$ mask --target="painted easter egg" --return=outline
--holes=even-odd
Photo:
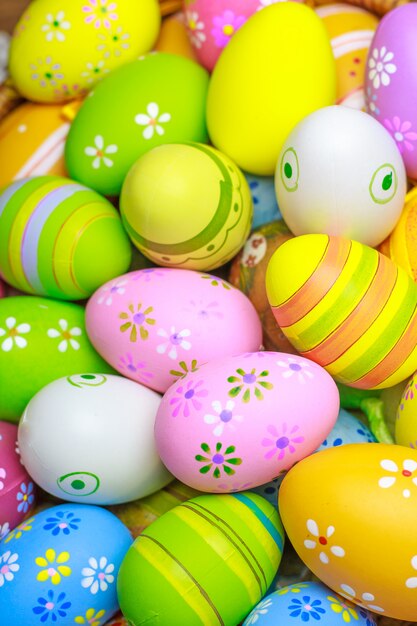
[[[43,388],[30,400],[19,423],[19,446],[23,461],[31,476],[46,492],[69,501],[93,504],[114,504],[134,500],[157,491],[173,479],[160,461],[156,451],[153,433],[156,413],[160,403],[160,396],[153,391],[137,383],[118,376],[85,373],[58,379]],[[115,450],[120,450],[124,462],[114,467],[108,462]]]
[[[150,54],[113,72],[99,85],[94,89],[92,97],[86,99],[71,127],[65,149],[66,164],[71,177],[106,195],[118,195],[128,171],[138,158],[153,148],[162,144],[186,141],[207,141],[207,135],[205,115],[208,84],[208,74],[202,67],[189,59],[177,55],[158,52]]]
[[[208,271],[225,264],[240,250],[249,233],[252,219],[252,201],[248,185],[241,171],[228,157],[213,148],[200,144],[169,144],[154,149],[142,156],[130,170],[123,184],[120,202],[120,207],[123,223],[134,245],[146,256],[159,265]],[[201,204],[202,194],[205,200]]]
[[[160,21],[159,6],[157,0],[143,0],[139,5],[133,0],[126,0],[117,3],[112,0],[38,0],[35,5],[30,5],[22,15],[15,29],[11,45],[9,69],[12,80],[20,93],[29,100],[40,102],[66,101],[91,88],[107,73],[149,51],[155,42],[159,31]]]
[[[268,352],[256,352],[209,362],[172,385],[164,395],[156,417],[155,432],[157,448],[163,462],[176,478],[196,489],[212,492],[238,491],[266,483],[316,449],[331,431],[337,418],[339,407],[339,393],[333,380],[321,367],[306,359],[282,353]]]
[[[263,225],[281,219],[281,214],[277,202],[273,177],[260,176],[256,176],[249,174],[245,174],[251,193],[253,205],[253,211],[252,228],[257,228]]]
[[[413,188],[406,196],[403,210],[397,224],[392,232],[379,248],[380,251],[401,267],[417,282],[417,189]]]
[[[83,308],[75,304],[28,296],[7,297],[0,301],[0,379],[2,383],[0,398],[0,416],[4,420],[17,422],[32,396],[48,383],[57,378],[85,371],[103,374],[114,371],[95,351],[86,335]]]
[[[214,146],[229,156],[241,167],[252,174],[273,175],[280,150],[288,134],[297,123],[312,111],[334,103],[336,92],[336,80],[335,63],[325,27],[312,9],[294,2],[279,2],[256,13],[236,34],[219,59],[211,78],[207,106],[207,120],[210,137]]]
[[[260,626],[292,626],[297,622],[301,623],[310,622],[315,623],[320,621],[320,626],[343,626],[347,623],[353,623],[359,626],[377,626],[371,613],[364,609],[359,609],[352,603],[319,582],[307,581],[293,584],[282,588],[268,595],[256,606],[243,623],[243,626],[251,626],[256,623]]]
[[[413,179],[417,179],[417,115],[414,99],[410,94],[414,94],[417,88],[417,74],[414,61],[417,48],[415,34],[417,26],[417,6],[409,4],[395,9],[382,19],[377,29],[368,55],[366,81],[366,97],[367,109],[392,135],[400,151],[409,177]]]
[[[263,345],[267,350],[296,353],[296,351],[277,325],[267,298],[265,283],[265,275],[268,263],[272,255],[279,246],[293,236],[283,221],[279,220],[273,223],[263,225],[251,233],[242,250],[232,262],[229,278],[230,282],[248,296],[256,309],[261,320],[263,332]]]
[[[104,198],[95,192],[66,178],[45,176],[26,179],[10,184],[0,195],[0,271],[7,282],[20,290],[28,293],[62,299],[85,299],[101,284],[127,270],[131,260],[131,247],[116,209]]]
[[[188,37],[187,30],[185,23],[185,16],[183,12],[179,12],[166,18],[162,21],[161,28],[157,42],[154,49],[159,52],[163,52],[180,55],[195,61],[196,57],[194,50]]]
[[[19,526],[0,543],[0,612],[6,623],[21,626],[56,623],[65,626],[80,624],[104,623],[118,611],[116,580],[121,562],[132,543],[129,531],[113,514],[99,507],[67,503],[46,510],[35,515]]]
[[[284,540],[283,530],[277,511],[260,496],[246,492],[232,495],[199,496],[169,511],[142,533],[129,550],[121,566],[117,583],[120,606],[125,617],[136,626],[152,619],[157,615],[160,626],[183,624],[190,626],[220,625],[233,626],[241,621],[266,592],[271,583],[280,563]]]
[[[397,444],[417,449],[417,373],[414,373],[408,382],[404,390],[397,408],[395,424],[395,440]]]
[[[176,380],[195,370],[202,364],[213,359],[258,350],[262,340],[262,330],[256,311],[247,297],[228,283],[214,276],[186,270],[162,268],[149,268],[127,274],[101,287],[89,300],[86,312],[86,322],[89,338],[103,358],[122,374],[153,389],[163,392]]]
[[[349,239],[318,234],[297,237],[283,244],[274,254],[269,264],[266,277],[268,298],[276,320],[286,336],[302,355],[320,364],[339,382],[361,389],[377,389],[392,386],[408,377],[417,367],[417,318],[416,313],[417,287],[403,269],[375,250]]]
[[[335,4],[327,4],[314,9],[323,22],[329,35],[336,64],[337,80],[337,90],[336,103],[362,110],[366,107],[364,89],[366,61],[367,53],[379,21],[375,15],[361,8],[340,3]]]
[[[406,175],[401,156],[392,138],[379,123],[366,113],[345,107],[333,106],[314,112],[297,125],[287,138],[279,156],[275,178],[277,196],[284,220],[294,234],[325,233],[331,235],[347,237],[371,246],[376,246],[386,238],[395,226],[402,212],[407,186]]]
[[[17,445],[17,426],[8,422],[0,421],[0,541],[29,515],[35,504],[36,487],[21,461],[19,449]]]
[[[279,509],[289,539],[301,558],[316,576],[333,590],[362,607],[385,616],[405,620],[416,620],[417,558],[417,540],[412,533],[404,533],[404,529],[411,527],[417,513],[417,452],[402,446],[379,444],[357,444],[335,447],[311,456],[297,464],[284,478],[279,495]]]

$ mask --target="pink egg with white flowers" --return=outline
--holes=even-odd
[[[24,520],[29,515],[35,504],[35,485],[21,462],[20,454],[17,445],[17,425],[8,422],[0,421],[0,540]]]
[[[415,60],[417,53],[417,4],[411,3],[394,9],[384,16],[377,29],[368,53],[366,73],[366,99],[367,111],[384,126],[393,137],[400,151],[409,177],[417,181],[417,68]]]
[[[89,300],[86,310],[86,328],[90,340],[101,356],[121,374],[157,391],[165,392],[171,384],[208,361],[259,349],[262,341],[262,328],[257,312],[248,298],[239,290],[216,276],[195,271],[170,268],[148,268],[126,274],[103,285]]]
[[[329,434],[337,419],[339,407],[339,392],[331,376],[319,365],[302,357],[275,352],[254,352],[207,363],[170,387],[164,396],[156,417],[155,434],[158,452],[164,464],[176,478],[198,490],[218,493],[245,490],[269,482],[315,450]]]

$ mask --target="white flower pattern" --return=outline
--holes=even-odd
[[[73,337],[78,337],[82,335],[82,331],[79,327],[74,327],[68,330],[68,321],[64,319],[60,319],[58,323],[60,330],[52,328],[47,331],[47,336],[54,339],[59,337],[61,340],[58,345],[58,350],[62,353],[67,351],[69,346],[75,350],[79,350],[81,344]]]
[[[115,280],[100,289],[100,295],[97,300],[97,304],[103,304],[103,303],[107,306],[111,306],[113,302],[113,297],[116,295],[123,295],[126,291],[125,287],[128,283],[128,280]]]
[[[86,70],[80,74],[84,78],[85,78],[87,83],[91,83],[95,82],[101,78],[105,74],[109,72],[109,68],[105,67],[105,60],[100,60],[95,64],[90,62],[86,63]]]
[[[106,557],[102,556],[98,562],[96,558],[91,557],[87,560],[90,567],[86,567],[82,569],[82,575],[84,577],[81,582],[82,587],[90,590],[93,595],[97,594],[99,590],[105,592],[108,588],[108,586],[114,582],[115,578],[113,574],[115,568],[113,564],[109,563]]]
[[[385,459],[380,462],[380,466],[387,472],[394,474],[390,476],[383,476],[378,483],[381,488],[386,489],[392,487],[396,482],[398,477],[400,481],[402,477],[406,479],[408,484],[405,487],[402,492],[403,497],[408,498],[412,495],[409,487],[410,478],[413,485],[417,486],[417,473],[415,473],[417,469],[417,462],[413,460],[409,459],[404,460],[402,466],[402,471],[394,461],[387,459]],[[403,483],[405,485],[404,480]]]
[[[7,474],[5,468],[1,467],[0,468],[0,491],[4,489],[5,484],[4,483],[5,478],[6,480],[6,476]]]
[[[2,525],[0,525],[0,541],[6,537],[9,533],[10,531],[10,527],[8,522],[6,522]]]
[[[261,615],[266,615],[269,609],[273,603],[271,599],[267,598],[259,603],[253,610],[249,615],[245,623],[249,626],[251,626],[256,623]]]
[[[124,50],[129,49],[130,45],[128,42],[130,35],[123,31],[123,26],[118,26],[115,30],[108,33],[99,33],[98,37],[101,42],[97,47],[98,52],[103,52],[103,58],[107,59],[111,56],[112,52],[116,58],[121,56]]]
[[[328,564],[330,559],[328,554],[323,550],[327,549],[335,556],[340,558],[345,556],[345,551],[341,546],[330,545],[329,540],[335,533],[335,526],[328,526],[325,535],[320,534],[317,522],[311,519],[307,519],[307,531],[316,539],[307,539],[304,541],[304,545],[307,549],[312,550],[318,548],[320,549],[319,556],[320,561],[324,564]]]
[[[200,49],[202,45],[206,40],[206,36],[204,32],[205,27],[204,23],[200,19],[199,14],[195,11],[186,11],[186,20],[190,37],[191,42],[196,48]]]
[[[300,383],[305,383],[307,379],[311,379],[315,377],[310,370],[311,366],[306,362],[300,362],[300,360],[293,357],[289,356],[286,361],[278,361],[277,365],[284,370],[282,373],[283,378],[287,379],[295,375]]]
[[[112,144],[106,147],[104,145],[104,139],[102,135],[97,135],[94,139],[94,147],[89,146],[85,148],[84,152],[88,157],[93,157],[92,166],[95,169],[99,169],[102,163],[109,168],[113,166],[114,164],[113,160],[107,157],[110,154],[115,154],[118,150],[118,145]]]
[[[233,414],[235,402],[229,399],[223,408],[221,401],[215,400],[211,405],[216,415],[208,414],[204,415],[204,422],[211,425],[214,424],[213,435],[217,437],[221,436],[225,428],[228,427],[232,430],[235,430],[235,422],[239,422],[243,421],[243,416]]]
[[[61,42],[65,41],[65,35],[62,31],[68,30],[72,27],[69,21],[65,20],[65,15],[64,11],[59,11],[55,17],[52,13],[47,14],[46,19],[47,23],[42,26],[41,30],[46,33],[46,41],[51,42],[55,37],[57,41]]]
[[[145,127],[142,133],[143,137],[147,140],[151,140],[155,132],[160,136],[164,135],[165,130],[160,124],[165,124],[171,121],[171,115],[168,113],[159,114],[159,105],[153,102],[147,105],[147,114],[139,114],[135,116],[135,122],[139,125]]]
[[[397,69],[396,65],[392,62],[394,55],[391,51],[390,53],[384,45],[380,50],[374,48],[369,58],[368,65],[369,71],[368,76],[373,85],[374,89],[379,89],[380,86],[388,86],[391,80],[390,75],[394,74]]]
[[[375,604],[375,596],[368,592],[358,595],[352,587],[346,584],[341,584],[340,589],[342,590],[338,593],[344,597],[356,604],[372,611],[384,612],[383,608]]]
[[[157,350],[158,354],[164,354],[167,352],[169,359],[177,359],[178,353],[178,348],[185,350],[191,350],[192,345],[187,339],[191,334],[191,330],[185,329],[177,332],[174,326],[172,326],[169,332],[163,329],[159,329],[157,332],[158,336],[167,340],[163,343],[158,345]]]
[[[417,588],[417,577],[411,577],[406,580],[405,584],[407,588],[413,589]],[[417,570],[417,555],[416,555],[412,557],[411,561],[411,565],[414,570]]]
[[[17,562],[18,558],[18,553],[11,553],[11,551],[7,551],[2,555],[0,557],[0,588],[7,582],[12,582],[15,573],[21,568]]]
[[[14,346],[22,349],[27,346],[27,340],[20,335],[29,333],[31,329],[30,325],[26,323],[17,324],[16,318],[12,317],[8,317],[5,321],[6,329],[0,327],[0,337],[4,337],[1,344],[1,349],[5,352],[11,351]]]

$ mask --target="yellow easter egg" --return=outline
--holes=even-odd
[[[29,5],[17,24],[11,43],[9,71],[15,86],[28,99],[39,102],[62,102],[73,98],[89,89],[111,70],[134,59],[150,50],[156,41],[160,24],[160,14],[158,0],[122,0],[38,0]]]
[[[322,366],[339,382],[361,389],[378,389],[392,386],[409,377],[417,368],[417,286],[402,268],[374,249],[352,240],[321,234],[311,234],[297,237],[286,242],[276,250],[269,263],[266,276],[267,295],[275,318],[284,334],[301,354]]]
[[[417,514],[417,451],[395,445],[375,443],[362,443],[334,447],[305,458],[293,467],[283,480],[279,494],[279,511],[287,534],[298,555],[316,576],[333,590],[359,606],[384,616],[411,621],[417,621],[417,535],[414,531]],[[342,612],[341,603],[335,599],[335,612]],[[355,624],[355,616],[351,613],[345,621]]]
[[[339,3],[341,4],[329,4],[316,9],[316,13],[322,20],[329,35],[336,64],[337,80],[337,104],[342,104],[357,109],[365,109],[364,87],[367,55],[369,47],[378,24],[378,20],[376,16],[361,8]]]
[[[407,384],[404,390],[397,409],[395,424],[395,440],[397,444],[417,449],[417,372],[415,372]]]
[[[300,3],[290,2],[278,2],[256,13],[239,29],[221,55],[213,71],[208,95],[207,118],[209,133],[213,144],[248,172],[261,175],[272,175],[283,143],[293,127],[307,115],[317,109],[334,103],[336,95],[336,79],[335,62],[325,27],[313,10]]]
[[[156,51],[180,55],[195,61],[197,60],[194,50],[189,39],[185,22],[184,14],[181,12],[165,18],[162,22],[160,33],[155,48]]]

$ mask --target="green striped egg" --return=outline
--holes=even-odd
[[[123,273],[128,269],[131,258],[131,247],[117,211],[108,200],[84,186],[62,177],[43,176],[17,181],[4,188],[0,198],[0,273],[8,283],[26,293],[71,300],[88,298],[103,283]]]
[[[281,559],[284,540],[284,531],[276,509],[262,497],[248,492],[223,495],[202,495],[186,502],[166,513],[143,532],[128,551],[121,566],[117,583],[119,603],[123,613],[133,626],[146,625],[170,626],[180,624],[191,626],[234,626],[243,619],[267,591],[276,573]]]
[[[223,265],[236,255],[245,242],[250,230],[253,209],[250,189],[243,174],[233,161],[216,149],[197,143],[166,144],[155,148],[141,157],[130,170],[123,185],[120,204],[123,223],[134,245],[146,256],[159,265],[207,271]]]

